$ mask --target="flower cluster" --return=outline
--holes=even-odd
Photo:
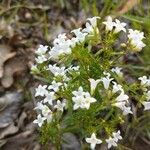
[[[108,145],[108,149],[113,146],[117,146],[118,141],[122,139],[121,132],[119,131],[115,132],[117,125],[123,123],[120,121],[125,120],[127,114],[133,114],[131,105],[132,103],[128,89],[128,85],[124,77],[123,68],[117,67],[118,63],[118,57],[116,60],[116,54],[122,57],[122,53],[116,48],[113,48],[115,44],[116,38],[122,30],[126,34],[129,39],[126,43],[128,51],[128,46],[132,47],[134,52],[141,50],[144,46],[144,42],[142,46],[142,39],[144,38],[143,33],[136,30],[126,30],[126,23],[120,22],[117,18],[114,22],[110,16],[101,24],[102,28],[105,26],[106,30],[100,33],[97,22],[101,17],[94,17],[92,18],[88,18],[84,29],[79,28],[71,31],[69,37],[66,33],[61,34],[55,39],[51,48],[47,46],[40,45],[36,52],[36,65],[32,66],[32,73],[41,79],[44,83],[36,88],[35,95],[40,100],[35,108],[39,116],[34,121],[43,131],[45,128],[44,135],[49,133],[50,138],[53,142],[55,144],[62,140],[63,134],[67,132],[72,132],[80,136],[85,139],[85,141],[91,145],[91,149],[95,149],[96,144],[102,144],[104,143]],[[145,76],[138,78],[141,82],[140,86],[142,86],[144,97],[148,101],[139,101],[144,106],[146,111],[150,109],[150,90],[149,92],[150,80]],[[96,138],[96,135],[104,138],[100,139]],[[127,51],[122,50],[124,54]],[[46,130],[48,129],[53,131],[51,132]],[[90,134],[91,138],[87,138]],[[59,136],[60,140],[56,140]],[[137,42],[141,44],[138,45]]]

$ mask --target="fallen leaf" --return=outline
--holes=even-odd
[[[0,97],[0,105],[2,109],[0,111],[0,128],[4,128],[8,126],[14,122],[14,121],[17,117],[20,111],[19,110],[21,109],[19,109],[22,102],[22,93],[18,92],[14,92],[10,93],[6,93],[3,97]]]
[[[11,48],[8,46],[4,45],[0,45],[0,79],[3,75],[3,71],[4,73],[3,66],[5,62],[6,61],[11,58],[15,56],[17,54],[15,52],[11,52]]]
[[[25,59],[26,58],[21,57],[17,57],[17,56],[13,58],[8,60],[4,67],[4,73],[2,78],[1,79],[1,83],[3,86],[3,87],[7,88],[11,86],[13,84],[14,80],[13,76],[15,75],[13,74],[20,74],[20,75],[25,71],[27,70],[27,66],[26,63],[27,63]]]

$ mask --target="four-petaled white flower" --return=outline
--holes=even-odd
[[[94,16],[96,17],[89,18],[87,19],[93,27],[96,27],[97,25],[97,19],[101,19],[100,18],[99,16]]]
[[[110,83],[113,79],[114,78],[110,78],[110,74],[104,73],[108,75],[107,76],[100,79],[100,81],[102,81],[105,89],[108,90]]]
[[[85,98],[82,100],[84,100],[83,103],[84,101],[84,106],[83,107],[87,109],[89,109],[91,103],[97,102],[96,101],[96,99],[92,97],[91,96],[88,92],[85,94]]]
[[[145,48],[145,45],[142,40],[145,38],[144,35],[144,33],[137,30],[135,30],[129,29],[129,35],[128,33],[129,43],[133,46],[133,50],[138,51],[140,51],[144,46]]]
[[[95,133],[92,133],[91,137],[89,138],[87,138],[85,139],[87,143],[90,143],[90,146],[92,150],[94,150],[97,144],[101,144],[103,142],[99,139],[97,139]]]
[[[113,88],[112,92],[115,93],[119,91],[123,92],[122,86],[121,85],[116,83],[117,82],[112,82],[113,84]]]
[[[119,142],[117,141],[122,139],[122,136],[120,134],[120,130],[116,131],[118,132],[113,132],[113,137],[116,142]]]
[[[131,111],[131,107],[127,106],[129,107],[125,106],[124,106],[122,110],[123,111],[123,115],[132,114],[134,113]]]
[[[53,105],[53,100],[55,100],[56,99],[55,92],[48,92],[46,95],[46,96],[43,101],[45,103],[50,103],[48,104]]]
[[[57,67],[55,63],[54,65],[49,65],[48,70],[50,70],[53,75],[56,76],[65,76],[66,71],[65,67]]]
[[[46,53],[48,49],[48,46],[39,45],[39,46],[35,53],[38,55],[42,55]]]
[[[112,17],[110,16],[108,16],[106,21],[102,23],[105,24],[107,32],[108,31],[112,31],[114,26],[114,22],[112,21]]]
[[[121,73],[122,68],[116,67],[114,68],[112,68],[111,71],[115,73],[120,77],[124,76],[123,75],[122,71]]]
[[[35,105],[38,105],[33,109],[38,110],[36,109],[41,110],[42,110],[44,106],[42,102],[39,102]]]
[[[43,107],[41,111],[42,111],[42,115],[45,117],[52,113],[52,112],[47,105],[43,105]]]
[[[146,110],[150,110],[150,102],[143,102],[145,112]]]
[[[77,110],[79,108],[84,108],[84,97],[82,96],[78,96],[76,97],[72,97],[72,101],[74,102],[73,110]]]
[[[80,86],[78,89],[78,91],[73,91],[72,94],[77,97],[78,96],[84,96],[85,94],[85,92],[84,92],[82,87]]]
[[[85,33],[81,32],[81,28],[77,28],[79,29],[75,29],[71,31],[71,32],[75,34],[77,40],[77,44],[79,42],[83,43],[81,42],[85,41],[85,39],[88,33]]]
[[[114,23],[115,28],[114,32],[117,33],[121,31],[122,31],[126,32],[125,25],[126,27],[126,23],[122,22],[120,22],[117,18]]]
[[[111,136],[108,140],[107,138],[106,141],[108,144],[108,148],[109,150],[112,146],[116,147],[117,145],[115,138],[111,138]]]
[[[150,86],[150,79],[147,78],[147,76],[145,76],[137,78],[141,81],[141,85],[144,86]]]
[[[125,101],[128,102],[129,96],[125,94],[123,93],[125,92],[121,92],[120,94],[116,99],[117,102]]]
[[[40,85],[39,85],[37,89],[36,87],[36,90],[35,97],[39,96],[43,96],[47,94],[48,92],[46,88],[47,88],[47,85],[42,85],[44,86]]]
[[[35,59],[38,64],[40,64],[46,61],[47,61],[47,59],[45,55],[41,55],[36,58]]]
[[[63,112],[65,105],[66,107],[66,102],[64,101],[61,102],[60,100],[57,100],[57,104],[53,107],[55,108],[59,111],[62,111]]]
[[[38,118],[34,120],[33,123],[38,124],[38,125],[40,128],[46,119],[44,116],[43,118],[40,114],[36,117]]]
[[[91,81],[90,82],[91,92],[92,96],[97,86],[100,81],[100,79],[95,80],[91,78],[87,80]]]
[[[54,79],[51,84],[48,88],[50,90],[52,90],[56,92],[60,89],[58,88],[63,84],[59,82],[56,82]]]

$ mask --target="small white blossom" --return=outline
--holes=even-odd
[[[115,138],[111,138],[111,136],[108,140],[107,138],[106,141],[108,144],[108,148],[109,150],[112,146],[116,147],[117,145],[116,140],[115,142]]]
[[[38,55],[42,55],[46,53],[48,49],[48,46],[39,45],[39,46],[36,52],[34,52]]]
[[[91,92],[91,94],[93,94],[97,86],[100,81],[100,79],[95,80],[91,78],[87,80],[91,81],[90,82]]]
[[[117,102],[125,101],[128,102],[129,96],[125,94],[123,93],[125,92],[121,92],[120,94],[116,99]]]
[[[65,76],[66,71],[65,67],[57,67],[55,63],[54,65],[49,65],[48,70],[50,70],[53,74],[55,76]]]
[[[100,79],[103,83],[105,89],[107,90],[109,87],[110,83],[113,79],[114,78],[110,78],[110,74],[107,74],[107,76]]]
[[[112,68],[111,71],[115,73],[120,77],[124,76],[123,75],[122,71],[121,73],[122,68],[116,67],[114,68]]]
[[[42,109],[41,112],[42,110],[42,115],[45,117],[50,114],[52,113],[52,112],[47,105],[43,105]]]
[[[121,109],[122,111],[124,109],[126,102],[124,101],[120,102],[117,102],[113,105]]]
[[[90,138],[87,138],[85,139],[87,143],[90,143],[91,149],[94,150],[96,146],[96,144],[101,144],[103,142],[99,139],[97,139],[95,133],[93,133]]]
[[[36,58],[35,59],[38,64],[40,64],[48,60],[47,59],[45,56],[46,55],[41,55]]]
[[[64,108],[66,105],[66,103],[64,101],[62,102],[58,100],[57,99],[57,104],[53,107],[56,108],[58,110],[63,112]]]
[[[99,16],[94,16],[96,17],[88,18],[87,19],[93,27],[96,27],[97,25],[97,19],[101,19],[100,18]]]
[[[123,110],[123,115],[132,114],[134,113],[131,111],[131,107],[124,106],[122,110]]]
[[[116,131],[118,132],[113,132],[113,136],[115,141],[117,142],[119,142],[117,141],[122,139],[122,136],[120,134],[120,130]]]
[[[126,32],[125,25],[126,27],[126,23],[122,22],[120,22],[117,18],[114,23],[115,28],[114,32],[117,33],[121,31],[122,31]]]
[[[63,84],[59,82],[57,82],[54,80],[53,79],[52,84],[47,88],[50,90],[52,90],[56,92],[58,91],[60,86]]]
[[[141,85],[146,86],[150,86],[150,79],[147,78],[147,76],[145,76],[137,78],[141,81]]]
[[[42,85],[44,86],[40,85],[39,85],[37,89],[36,87],[36,90],[35,97],[39,96],[43,96],[47,94],[48,92],[46,88],[47,88],[47,85]]]
[[[55,93],[53,92],[49,92],[48,94],[47,92],[45,99],[42,101],[45,103],[50,103],[48,104],[53,105],[53,100],[57,99],[56,98]]]
[[[145,112],[146,110],[150,110],[150,102],[143,102]]]
[[[72,97],[72,99],[74,103],[73,110],[77,110],[79,108],[84,108],[84,97],[82,96],[78,96],[76,97]]]
[[[86,92],[84,100],[84,106],[83,107],[87,109],[91,108],[90,107],[90,104],[96,102],[96,99],[90,96],[91,95],[87,92]]]
[[[106,21],[102,23],[105,24],[107,32],[108,31],[112,31],[112,30],[114,26],[114,22],[112,21],[112,17],[110,16],[108,16]]]
[[[85,92],[84,92],[82,87],[80,86],[78,90],[79,91],[74,91],[72,92],[74,96],[78,97],[76,96],[80,97],[78,96],[84,96],[85,94]]]
[[[44,106],[42,102],[38,102],[36,107],[33,109],[38,110],[36,109],[42,110]]]
[[[137,30],[135,30],[129,29],[129,34],[128,35],[129,41],[133,47],[133,50],[138,51],[140,51],[144,46],[145,48],[145,44],[141,41],[146,37],[144,37],[144,33]]]
[[[38,124],[39,127],[41,127],[44,122],[45,119],[46,121],[46,118],[41,116],[40,113],[37,117],[37,119],[33,121],[33,123]]]
[[[71,31],[71,32],[75,34],[77,40],[77,44],[79,42],[83,43],[81,42],[85,41],[85,39],[87,35],[87,33],[85,33],[81,32],[81,28],[77,28],[79,29],[75,29]]]
[[[122,86],[121,85],[116,83],[117,82],[113,82],[113,88],[112,92],[115,93],[119,91],[123,92]]]

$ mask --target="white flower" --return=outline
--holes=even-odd
[[[112,92],[115,93],[119,91],[123,92],[122,86],[121,85],[116,83],[117,82],[113,82],[113,88]]]
[[[48,49],[48,46],[39,45],[39,46],[36,52],[34,52],[38,55],[42,55],[46,53]]]
[[[140,41],[145,38],[144,35],[144,33],[137,30],[135,30],[129,29],[129,31],[128,38],[135,41]]]
[[[59,82],[57,82],[54,80],[53,79],[52,84],[47,88],[50,90],[52,90],[56,92],[58,91],[60,86],[63,84]]]
[[[112,22],[112,17],[110,16],[108,16],[107,19],[108,20],[102,23],[106,25],[106,30],[108,31],[112,31],[112,30],[114,26],[114,22]]]
[[[76,97],[72,97],[72,99],[74,103],[73,110],[75,110],[79,108],[84,108],[84,97],[82,96],[78,96]]]
[[[116,99],[117,102],[121,102],[124,101],[128,102],[128,100],[129,96],[125,94],[123,93],[125,92],[121,92],[120,94]]]
[[[108,140],[107,138],[106,141],[108,144],[108,149],[109,149],[113,146],[115,146],[116,148],[117,144],[115,138],[111,138],[111,136]]]
[[[96,101],[96,99],[90,96],[91,95],[87,92],[85,95],[84,102],[83,106],[84,105],[83,107],[87,109],[89,109],[91,103],[97,102]]]
[[[143,102],[145,112],[146,110],[150,110],[150,102]]]
[[[53,92],[49,92],[48,94],[47,92],[45,99],[43,101],[44,103],[48,103],[47,102],[51,105],[53,105],[53,100],[57,99],[56,98],[55,93]]]
[[[88,22],[85,24],[85,28],[81,31],[87,33],[89,34],[94,32],[94,30],[93,26],[89,23]]]
[[[91,92],[91,94],[93,94],[97,86],[100,81],[100,79],[95,80],[91,78],[87,80],[91,81],[90,82]]]
[[[124,106],[122,110],[123,110],[123,115],[126,115],[130,113],[131,114],[133,114],[132,110],[131,112],[131,107],[128,107]]]
[[[81,42],[82,44],[83,40],[84,42],[87,34],[88,33],[85,33],[81,32],[81,28],[77,28],[79,29],[75,29],[70,32],[73,32],[75,34],[77,41],[77,42]]]
[[[39,85],[37,89],[36,87],[36,90],[35,97],[39,96],[43,96],[47,94],[48,93],[47,89],[46,91],[47,85],[42,85],[44,86],[40,85]]]
[[[124,109],[126,102],[124,101],[120,102],[117,102],[113,105],[121,109],[122,111]]]
[[[40,64],[48,60],[47,59],[45,56],[46,55],[41,55],[36,58],[35,59],[38,64]]]
[[[120,134],[120,130],[116,131],[118,132],[113,132],[113,136],[115,141],[117,142],[119,142],[117,141],[122,139],[122,136]]]
[[[62,102],[58,100],[57,99],[57,104],[53,107],[56,108],[58,110],[63,112],[64,108],[66,105],[66,103],[64,101]]]
[[[42,103],[43,102],[38,102],[36,107],[33,109],[38,110],[36,109],[42,110],[44,106]]]
[[[87,19],[94,28],[97,26],[97,19],[101,19],[100,18],[99,16],[94,16],[96,17],[88,18]]]
[[[42,110],[42,115],[45,117],[50,114],[52,113],[52,112],[47,105],[43,105],[42,109],[41,112]]]
[[[45,119],[46,121],[46,118],[41,116],[40,113],[37,117],[37,119],[33,121],[33,123],[38,124],[39,127],[41,127],[44,122]]]
[[[85,139],[87,143],[90,143],[91,147],[92,150],[94,150],[96,146],[96,144],[101,144],[103,142],[99,139],[97,139],[95,133],[93,133],[90,138],[87,138]]]
[[[150,79],[147,78],[147,76],[145,76],[137,78],[141,81],[141,85],[146,86],[150,86]]]
[[[76,96],[80,97],[78,96],[84,96],[85,94],[85,92],[84,92],[82,87],[80,86],[78,90],[79,91],[74,91],[72,92],[74,96],[78,97]]]
[[[50,70],[54,75],[55,76],[65,76],[66,71],[65,68],[66,67],[57,67],[55,63],[54,65],[49,65],[48,70]]]
[[[112,77],[111,79],[109,74],[107,74],[107,76],[100,79],[103,83],[105,89],[107,90],[109,87],[110,83],[113,79]]]
[[[114,23],[115,28],[114,32],[117,33],[121,31],[122,31],[126,32],[125,25],[126,27],[126,23],[120,22],[117,18]]]
[[[112,68],[111,71],[115,73],[120,77],[124,76],[123,75],[122,71],[121,73],[122,68],[116,67],[114,68]]]
[[[143,38],[145,38],[144,35],[144,33],[137,30],[135,30],[129,29],[129,34],[128,35],[129,41],[133,47],[133,50],[138,51],[140,51],[144,46],[145,48],[145,45],[142,41]]]
[[[54,43],[54,45],[51,49],[49,53],[50,55],[50,59],[52,59],[56,61],[57,60],[58,60],[61,55],[71,54],[71,45],[74,44],[70,39],[67,39],[66,34],[59,34],[57,38],[55,39],[53,43]]]

